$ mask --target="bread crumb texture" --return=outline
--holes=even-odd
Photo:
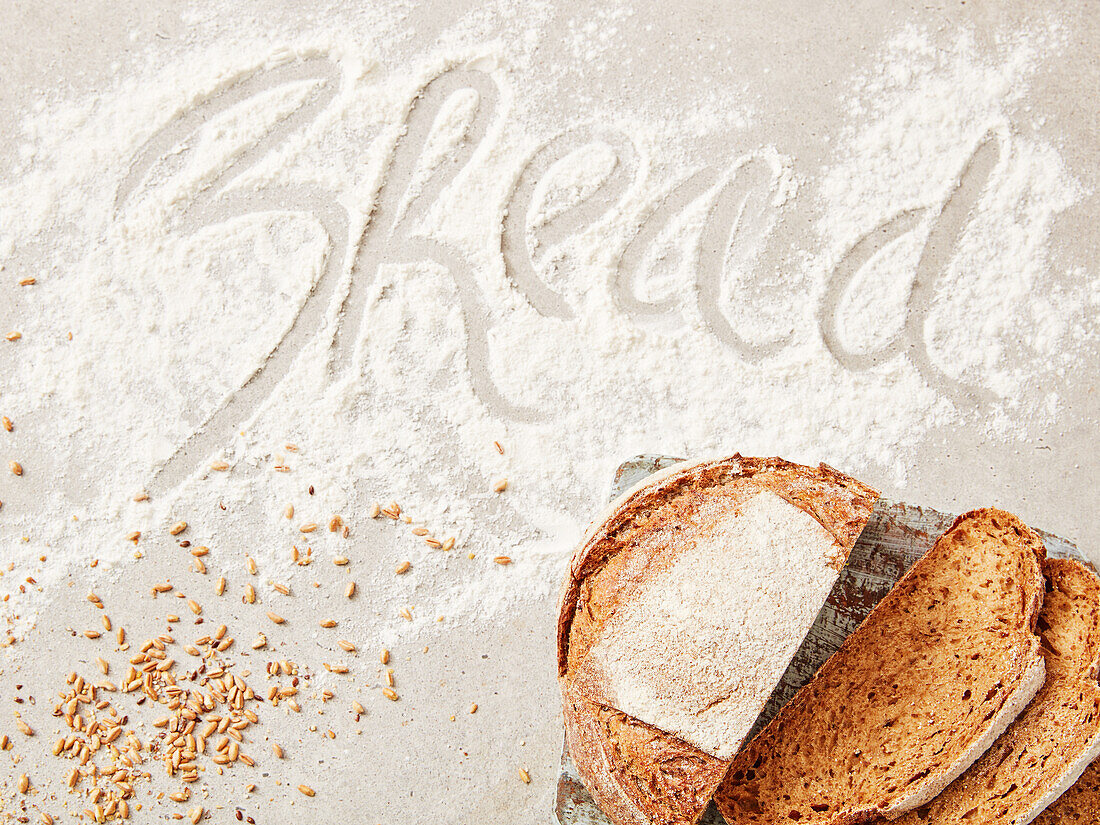
[[[1039,537],[1011,514],[995,510],[978,510],[962,516],[910,570],[810,682],[734,760],[715,797],[720,810],[730,824],[779,822],[824,823],[856,821],[883,813],[903,811],[926,802],[981,755],[983,741],[1013,704],[1030,699],[1040,683],[1034,679],[1042,660],[1035,631],[1044,588],[1041,567],[1045,553]]]

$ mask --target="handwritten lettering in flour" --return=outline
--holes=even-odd
[[[517,421],[539,421],[553,414],[508,396],[493,377],[489,332],[493,318],[471,262],[459,248],[416,234],[416,224],[489,142],[495,120],[502,117],[500,88],[490,74],[471,68],[448,69],[425,84],[409,104],[400,133],[389,152],[382,180],[362,234],[353,231],[351,214],[330,190],[285,184],[232,185],[317,119],[334,98],[340,81],[337,64],[323,56],[247,73],[224,85],[172,119],[143,145],[117,190],[116,211],[133,208],[148,187],[162,184],[189,160],[187,138],[216,116],[279,88],[301,89],[301,95],[264,132],[228,156],[191,191],[174,201],[174,211],[166,217],[172,232],[193,233],[218,222],[260,213],[306,213],[319,223],[329,242],[321,272],[281,337],[256,369],[191,435],[159,471],[151,487],[170,488],[221,447],[260,406],[306,344],[314,340],[335,306],[339,320],[332,332],[329,367],[332,378],[357,368],[357,342],[380,266],[429,261],[447,274],[459,299],[464,324],[466,369],[476,395],[496,416]],[[741,330],[723,309],[724,286],[731,264],[751,274],[785,204],[782,181],[787,172],[785,159],[761,154],[693,172],[651,204],[619,250],[609,292],[621,313],[638,319],[680,316],[688,301],[715,341],[749,363],[763,362],[790,344],[789,335],[766,340]],[[935,287],[998,160],[1004,138],[992,132],[977,144],[944,199],[886,217],[846,251],[829,275],[816,313],[820,334],[829,352],[843,368],[856,373],[900,356],[909,360],[931,388],[959,404],[980,403],[989,396],[983,388],[946,375],[928,355],[925,326]],[[626,192],[641,182],[635,148],[625,134],[590,126],[566,131],[543,144],[520,168],[500,225],[500,253],[511,288],[542,318],[570,320],[577,313],[566,295],[546,278],[535,252],[592,227],[623,204]],[[838,331],[838,309],[848,289],[879,252],[906,236],[926,235],[905,303],[903,327],[871,351],[850,351]],[[691,211],[702,215],[689,294],[653,297],[639,288],[639,278],[664,230]],[[598,145],[611,152],[610,169],[535,227],[528,220],[540,189],[556,166],[572,153]],[[423,179],[417,178],[436,119],[457,94],[475,102],[462,139]],[[783,300],[781,294],[755,296],[762,305]]]

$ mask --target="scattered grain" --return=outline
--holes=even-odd
[[[396,567],[395,572],[397,575],[401,575],[407,572],[411,567],[411,563],[406,560],[401,563]]]
[[[315,797],[315,791],[310,786],[303,784],[299,784],[298,789],[300,792],[308,797]]]
[[[501,478],[495,482],[492,488],[495,493],[500,493],[504,492],[507,488],[508,484],[508,480],[505,478]]]
[[[181,520],[172,525],[169,530],[169,533],[173,536],[179,535],[187,529],[187,522]]]

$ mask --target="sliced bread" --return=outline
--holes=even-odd
[[[579,773],[599,807],[616,823],[692,824],[702,814],[726,768],[811,625],[869,517],[877,492],[823,465],[814,469],[780,460],[730,457],[668,468],[627,492],[594,522],[575,554],[562,603],[558,632],[558,663],[569,750]]]
[[[1034,821],[1036,825],[1100,825],[1100,762],[1094,762],[1074,785],[1048,808]]]
[[[1097,671],[1100,654],[1100,577],[1079,562],[1063,559],[1049,559],[1043,564],[1048,586],[1039,620],[1047,680],[1030,705],[979,760],[935,799],[897,821],[906,825],[946,825],[968,821],[988,825],[1027,825],[1077,780],[1085,768],[1100,754],[1100,686]]]
[[[978,510],[961,516],[914,565],[809,682],[734,760],[715,797],[720,811],[730,825],[750,823],[854,823],[882,816],[893,818],[931,800],[981,756],[1030,701],[1044,682],[1044,663],[1035,629],[1045,589],[1041,566],[1045,556],[1042,540],[1016,517],[998,510]]]

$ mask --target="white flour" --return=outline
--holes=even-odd
[[[342,513],[353,529],[351,553],[412,558],[413,572],[395,581],[388,560],[368,584],[384,597],[418,603],[417,626],[437,616],[490,616],[515,601],[553,593],[574,540],[603,497],[614,465],[639,451],[695,455],[724,449],[828,463],[856,474],[872,468],[903,486],[912,451],[931,430],[951,423],[984,422],[1001,439],[1028,436],[1027,388],[1096,345],[1097,271],[1055,271],[1047,241],[1053,219],[1083,194],[1054,147],[1035,138],[1021,109],[1031,73],[1058,35],[1004,37],[996,54],[984,53],[965,33],[944,53],[919,29],[902,30],[837,92],[839,129],[820,169],[748,136],[755,123],[753,90],[731,83],[670,109],[662,97],[651,111],[628,110],[579,90],[565,107],[554,102],[565,79],[538,50],[556,47],[598,67],[627,13],[620,9],[557,44],[546,44],[542,22],[514,25],[507,7],[472,16],[443,35],[433,53],[401,57],[400,19],[383,16],[292,35],[273,24],[263,42],[229,31],[122,68],[113,87],[96,100],[52,100],[27,113],[19,128],[21,150],[0,193],[2,277],[38,276],[6,323],[24,338],[4,351],[3,413],[15,418],[28,476],[5,494],[0,539],[46,586],[93,549],[105,568],[130,564],[130,530],[158,531],[184,517],[220,546],[250,552],[272,572],[285,567],[298,522]],[[928,302],[906,310],[918,261],[954,184],[986,134],[994,135],[993,165],[957,235]],[[262,392],[200,452],[157,470],[265,362],[304,305],[311,323],[277,381],[261,372]],[[400,531],[382,551],[364,525],[370,502],[393,499],[459,546],[447,555]],[[855,273],[848,289],[829,285],[861,237],[910,209],[913,223]],[[857,360],[903,339],[906,313],[928,314],[913,350],[897,345],[876,365]],[[434,134],[405,119],[416,92],[437,75],[455,89],[417,104]],[[823,343],[822,314],[832,292],[836,354]],[[256,87],[221,112],[241,77]],[[156,146],[139,175],[126,176],[145,146]],[[33,619],[34,593],[17,600],[22,621]],[[339,546],[326,532],[313,540],[320,553]],[[161,486],[148,504],[130,500],[149,485]],[[280,517],[288,500],[299,508],[294,523]],[[511,479],[506,494],[489,490],[501,475]],[[207,518],[220,501],[232,517]],[[222,187],[258,198],[221,198]],[[400,628],[394,606],[380,622]],[[354,277],[351,310],[339,311]],[[205,469],[224,457],[229,473]]]

